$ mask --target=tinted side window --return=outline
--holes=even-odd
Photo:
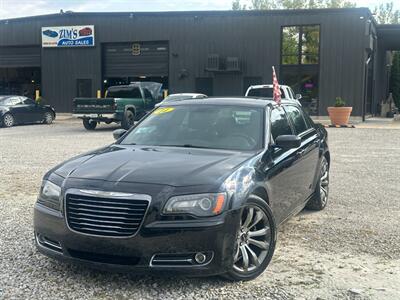
[[[144,94],[145,99],[153,99],[152,94],[148,91],[150,90],[144,89],[143,88]]]
[[[293,134],[290,126],[285,113],[283,109],[281,108],[276,108],[271,111],[271,133],[274,140],[280,135],[291,135]]]
[[[21,98],[23,99],[23,103],[29,105],[34,105],[35,103],[35,101],[29,98]]]
[[[9,98],[9,105],[17,105],[22,103],[20,102],[22,102],[20,97],[13,97]]]
[[[285,109],[287,113],[295,128],[296,134],[300,134],[308,129],[309,129],[309,127],[307,123],[306,123],[302,113],[297,107],[293,106],[286,106]]]
[[[131,93],[131,98],[142,98],[142,96],[139,88],[134,88]]]

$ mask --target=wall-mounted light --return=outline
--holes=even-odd
[[[102,81],[104,82],[102,83],[107,83],[107,79],[106,79]]]
[[[140,79],[146,79],[146,76],[139,76]]]

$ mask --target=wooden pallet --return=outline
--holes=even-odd
[[[331,125],[324,125],[325,128],[355,128],[355,125],[351,124],[343,125],[335,125],[329,124]]]

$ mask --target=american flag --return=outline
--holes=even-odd
[[[279,106],[281,103],[281,92],[280,88],[276,74],[274,66],[272,67],[273,73],[273,99]]]

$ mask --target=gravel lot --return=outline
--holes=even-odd
[[[216,278],[167,278],[98,272],[80,267],[56,262],[41,255],[35,250],[32,225],[33,207],[43,174],[54,165],[72,156],[112,142],[112,127],[104,126],[94,132],[86,132],[77,121],[59,121],[52,125],[19,126],[9,129],[0,128],[0,299],[56,299],[60,298],[77,299],[224,299],[389,299],[400,299],[400,142],[400,128],[383,128],[329,129],[332,158],[330,203],[324,212],[314,213],[304,212],[292,219],[280,229],[277,248],[271,264],[265,273],[255,281],[243,283],[232,283]]]

